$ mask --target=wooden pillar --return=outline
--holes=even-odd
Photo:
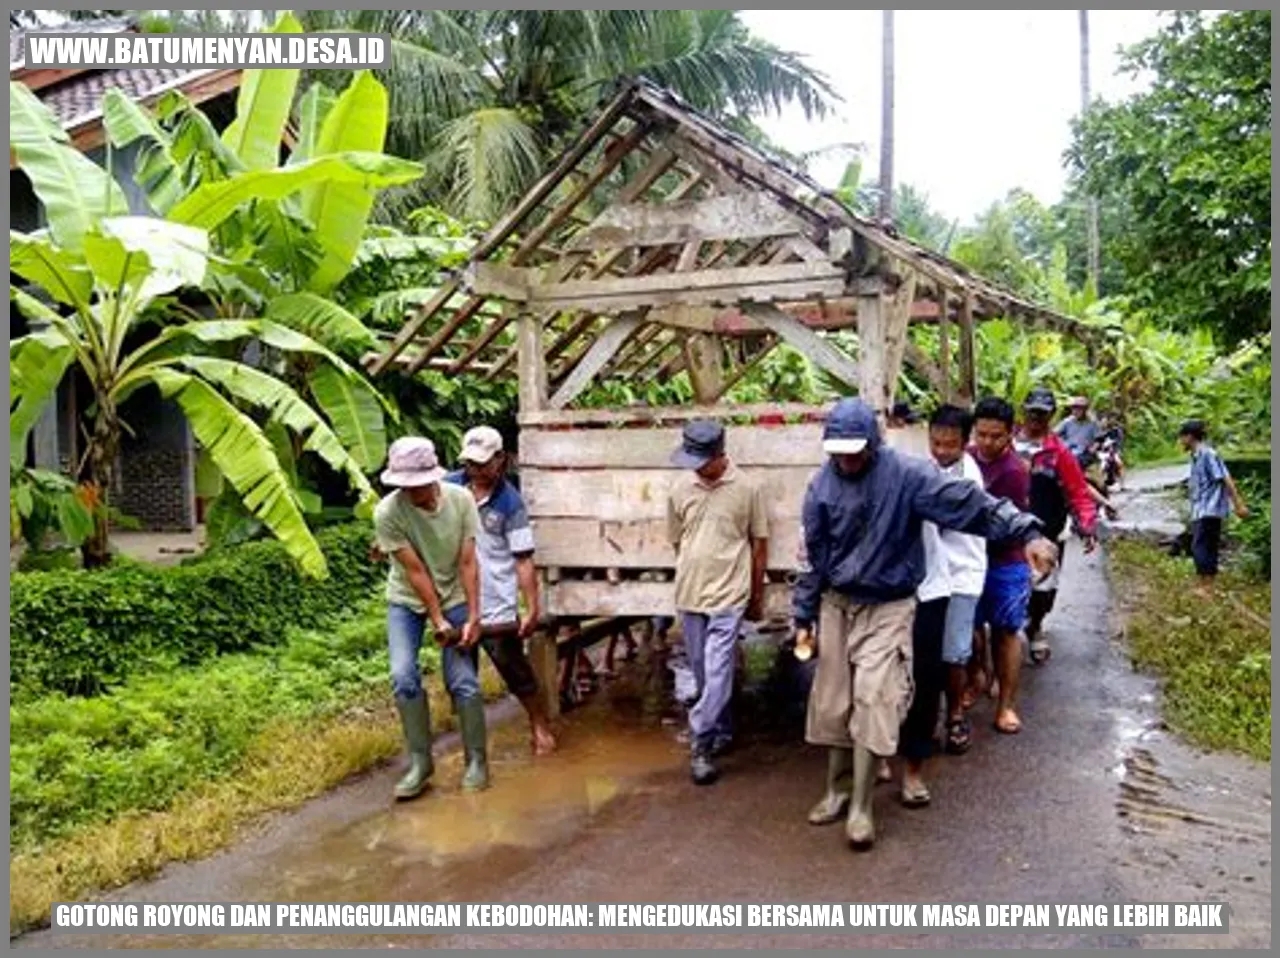
[[[949,306],[947,293],[945,288],[939,285],[937,295],[937,299],[939,307],[939,366],[942,374],[941,393],[941,398],[944,403],[950,403],[952,399],[952,387],[953,379],[951,370],[950,327]]]
[[[917,286],[917,274],[913,271],[908,273],[904,280],[892,296],[888,297],[883,313],[885,328],[885,391],[884,403],[886,409],[891,409],[895,399],[898,381],[901,373],[908,337],[910,314]]]
[[[973,293],[966,292],[961,302],[959,315],[960,337],[959,351],[961,382],[961,395],[966,403],[973,403],[976,399],[976,373],[973,308]]]
[[[885,304],[881,294],[859,297],[857,307],[859,396],[875,410],[882,422],[889,409],[884,402],[885,389],[884,378],[885,342],[883,316]]]
[[[543,349],[543,317],[528,310],[522,310],[517,321],[518,374],[519,378],[518,396],[519,400],[519,410],[521,414],[540,411],[546,408],[548,392],[546,361]]]
[[[691,331],[685,338],[682,347],[696,403],[700,405],[714,405],[724,390],[724,354],[722,341],[718,335]]]

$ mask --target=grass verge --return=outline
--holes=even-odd
[[[10,862],[10,935],[47,924],[52,902],[81,900],[157,874],[168,863],[201,859],[231,844],[265,813],[290,809],[397,755],[402,748],[399,726],[383,677],[378,683],[348,690],[346,701],[318,716],[291,716],[273,720],[252,737],[243,756],[228,774],[184,786],[162,810],[126,812],[107,821],[84,824],[42,844],[15,850]],[[454,727],[450,702],[437,678],[427,681],[434,730],[441,733]],[[486,657],[482,656],[482,689],[489,700],[502,696],[503,686]]]
[[[1206,601],[1194,593],[1194,575],[1189,560],[1172,558],[1154,546],[1139,541],[1119,540],[1108,548],[1111,577],[1125,622],[1130,654],[1136,667],[1155,674],[1162,682],[1164,715],[1170,727],[1197,746],[1239,752],[1269,763],[1271,756],[1271,688],[1270,585],[1229,567],[1219,577],[1214,600]]]

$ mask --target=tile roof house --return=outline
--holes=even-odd
[[[25,39],[30,30],[10,29],[10,78],[29,87],[52,112],[75,146],[97,163],[104,164],[106,138],[102,110],[104,96],[110,89],[119,89],[148,107],[168,91],[178,90],[204,110],[219,128],[231,119],[242,71],[235,69],[135,68],[113,70],[30,68],[25,64]],[[199,520],[195,484],[196,450],[185,418],[157,395],[138,394],[122,410],[134,435],[127,435],[117,464],[113,502],[123,513],[140,521],[145,530],[190,531]],[[81,375],[67,375],[31,437],[27,461],[30,466],[70,473],[77,472],[84,449],[78,414],[93,398]],[[10,151],[10,219],[12,228],[29,232],[44,226],[43,209]],[[150,213],[145,194],[134,182],[135,147],[112,151],[111,165],[134,213]],[[60,32],[110,33],[137,32],[137,25],[129,20],[99,19],[48,26]],[[11,306],[11,336],[27,332],[26,320]]]

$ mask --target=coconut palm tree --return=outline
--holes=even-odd
[[[734,10],[422,10],[314,11],[298,12],[306,29],[384,32],[392,35],[392,67],[381,76],[390,90],[391,118],[387,147],[393,154],[424,160],[429,176],[397,194],[401,210],[434,201],[466,219],[490,220],[526,188],[621,76],[642,76],[673,89],[694,106],[740,124],[795,103],[810,117],[826,116],[837,97],[825,78],[797,56],[752,35]],[[319,77],[328,83],[338,80],[330,70]]]

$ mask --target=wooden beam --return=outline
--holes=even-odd
[[[760,363],[778,344],[780,340],[775,334],[769,333],[764,338],[764,344],[752,355],[725,378],[718,399],[728,394],[732,389],[743,377]]]
[[[549,402],[550,408],[562,409],[585,389],[596,374],[638,328],[644,320],[644,312],[636,312],[613,319],[566,378]]]
[[[911,269],[900,287],[889,297],[884,315],[885,319],[885,358],[887,366],[884,375],[886,391],[885,402],[886,408],[891,408],[894,403],[898,381],[901,371],[908,334],[911,307],[914,301],[917,284],[917,273]]]
[[[518,388],[519,410],[521,414],[533,413],[546,408],[548,392],[546,366],[542,345],[543,318],[527,310],[521,312],[517,321],[517,346],[519,353],[519,377]]]
[[[904,353],[905,362],[913,368],[925,378],[932,389],[942,396],[945,403],[950,401],[948,385],[948,377],[945,372],[945,368],[934,362],[924,350],[915,343],[908,341]]]
[[[797,263],[715,269],[686,273],[655,274],[600,280],[585,280],[551,284],[530,283],[530,302],[545,310],[590,309],[600,312],[617,312],[640,308],[678,304],[731,303],[756,300],[797,299],[820,296],[834,297],[844,294],[846,274],[826,263]]]
[[[772,331],[809,360],[845,384],[856,388],[859,383],[859,366],[796,318],[771,304],[752,304],[742,308],[746,314]]]
[[[622,116],[632,100],[632,91],[624,90],[606,107],[573,146],[563,154],[555,166],[534,185],[516,205],[496,223],[473,250],[470,257],[472,261],[484,259],[503,244],[523,220],[547,198],[568,172],[576,166]],[[450,280],[441,291],[442,295],[432,298],[415,317],[403,326],[390,348],[371,368],[370,373],[377,376],[401,352],[458,288],[457,280]],[[448,339],[456,329],[447,325],[447,335],[434,337],[424,350],[421,362],[426,362],[444,340]]]
[[[883,313],[885,308],[884,298],[881,294],[860,298],[857,309],[858,355],[858,395],[876,411],[878,416],[883,419],[889,411],[884,405],[885,334]]]
[[[685,334],[683,341],[683,352],[696,402],[704,406],[712,406],[724,391],[724,350],[720,338],[713,334],[693,332]]]
[[[738,193],[731,195],[717,195],[706,199],[674,201],[658,205],[641,203],[611,206],[602,212],[590,226],[576,234],[566,246],[570,251],[595,250],[634,246],[652,246],[682,243],[781,236],[804,231],[806,224],[765,195],[758,193]]]
[[[821,406],[798,403],[766,403],[745,405],[722,405],[711,409],[676,406],[659,407],[639,406],[622,409],[598,409],[544,410],[519,416],[519,425],[533,429],[550,426],[562,427],[645,426],[680,423],[697,418],[738,419],[753,420],[763,417],[795,419],[820,419],[826,414]]]
[[[966,404],[972,404],[976,398],[976,359],[975,355],[974,300],[972,292],[966,291],[960,305],[959,319],[960,337],[959,353],[961,384],[961,394]]]
[[[938,391],[944,403],[950,403],[952,399],[951,340],[948,295],[945,287],[939,284],[937,288],[939,311],[939,359],[938,364],[941,374],[941,381],[938,385]]]

